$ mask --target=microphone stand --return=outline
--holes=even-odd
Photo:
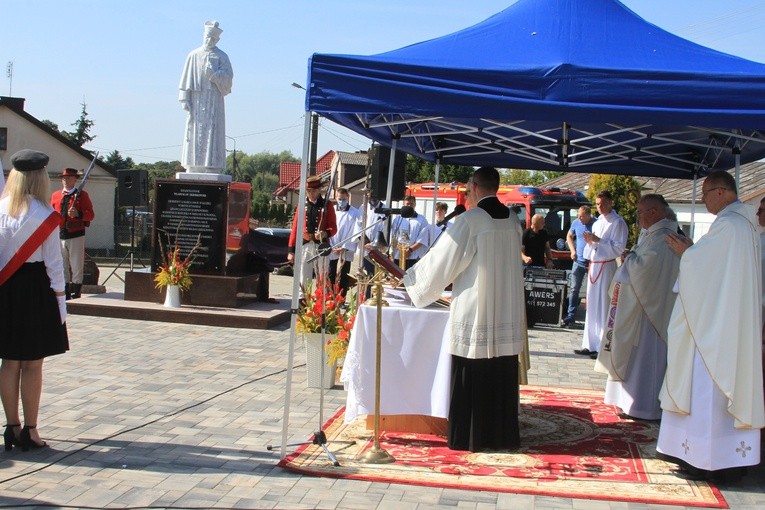
[[[323,385],[326,362],[325,358],[326,332],[325,328],[326,320],[326,300],[322,298],[321,307],[322,326],[321,331],[321,362],[318,425],[318,430],[314,433],[312,441],[288,444],[284,446],[294,446],[308,444],[319,445],[335,467],[341,466],[336,457],[327,446],[327,437],[322,428],[324,424],[324,390]],[[320,242],[316,254],[301,262],[304,267],[300,268],[299,277],[301,277],[305,265],[314,263],[317,259],[321,258],[316,269],[317,280],[322,283],[322,296],[326,296],[327,286],[327,257],[332,250],[327,238],[327,242]],[[316,228],[320,240],[326,218],[326,210],[331,206],[329,197],[334,186],[338,163],[333,171],[328,188],[323,198],[323,202],[317,213],[321,218]],[[282,446],[267,445],[266,449],[270,451]],[[342,443],[355,444],[355,441],[342,441]]]

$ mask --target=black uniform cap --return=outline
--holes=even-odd
[[[11,162],[15,170],[23,172],[39,170],[45,168],[49,161],[49,157],[45,154],[39,151],[26,149],[14,153],[11,157]]]

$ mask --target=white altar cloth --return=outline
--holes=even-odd
[[[447,418],[449,407],[449,383],[451,367],[451,358],[448,351],[448,308],[431,308],[419,309],[409,306],[395,306],[382,308],[381,380],[380,415],[394,415],[413,414]],[[358,310],[341,378],[347,390],[345,421],[350,424],[358,415],[373,415],[375,396],[375,371],[377,307],[362,305]]]

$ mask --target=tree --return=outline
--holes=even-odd
[[[242,152],[237,151],[236,157],[238,169],[235,169],[233,163],[233,153],[227,157],[227,166],[225,173],[239,178],[239,182],[251,182],[256,175],[263,174],[270,174],[278,176],[280,164],[283,161],[295,162],[300,160],[292,155],[291,151],[284,151],[280,153],[273,153],[265,151],[252,155]]]
[[[614,209],[623,217],[629,228],[628,246],[632,246],[636,242],[639,232],[639,228],[636,223],[637,219],[637,200],[633,197],[639,197],[641,186],[633,177],[627,176],[600,174],[592,174],[590,178],[589,187],[587,194],[588,199],[595,205],[596,200],[596,196],[600,191],[608,190],[614,198]]]
[[[149,182],[149,194],[150,202],[153,202],[154,198],[154,184],[157,179],[166,179],[173,178],[176,173],[186,171],[178,160],[169,162],[165,161],[159,161],[152,164],[146,163],[134,164],[133,168],[138,169],[147,170]]]
[[[539,186],[552,179],[558,177],[564,173],[562,172],[528,170],[520,169],[511,169],[501,172],[501,183],[511,185],[524,185]]]
[[[435,181],[435,164],[410,155],[408,155],[406,165],[406,181],[416,183],[431,182]],[[451,165],[442,163],[439,170],[439,182],[443,183],[454,182],[466,182],[475,170],[472,166]]]
[[[115,169],[129,169],[135,167],[135,164],[131,157],[123,158],[117,149],[108,154],[104,161]]]
[[[49,128],[56,132],[60,132],[59,126],[55,122],[45,119],[40,122]]]
[[[88,114],[86,110],[86,104],[84,101],[81,105],[82,107],[81,114],[78,120],[71,124],[76,129],[72,132],[62,131],[61,134],[77,145],[81,147],[85,144],[93,140],[96,136],[89,133],[94,124],[94,122],[88,118]]]

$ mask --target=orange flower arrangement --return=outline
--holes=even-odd
[[[194,255],[196,251],[201,245],[199,236],[196,243],[186,257],[182,259],[180,247],[177,242],[178,232],[176,232],[174,247],[169,245],[170,237],[168,234],[168,242],[167,251],[165,251],[165,247],[162,242],[161,236],[158,236],[160,251],[163,255],[163,260],[154,278],[156,288],[161,289],[166,286],[173,285],[177,285],[181,291],[188,291],[192,283],[189,268],[194,259]]]
[[[314,280],[310,281],[303,290],[304,298],[299,306],[297,320],[297,332],[302,333],[320,333],[324,323],[324,332],[328,337],[325,349],[328,355],[328,365],[331,365],[346,354],[353,325],[355,321],[356,309],[355,293],[351,294],[351,297],[346,306],[346,299],[342,294],[338,283],[333,284],[325,283],[324,277],[320,276]]]

